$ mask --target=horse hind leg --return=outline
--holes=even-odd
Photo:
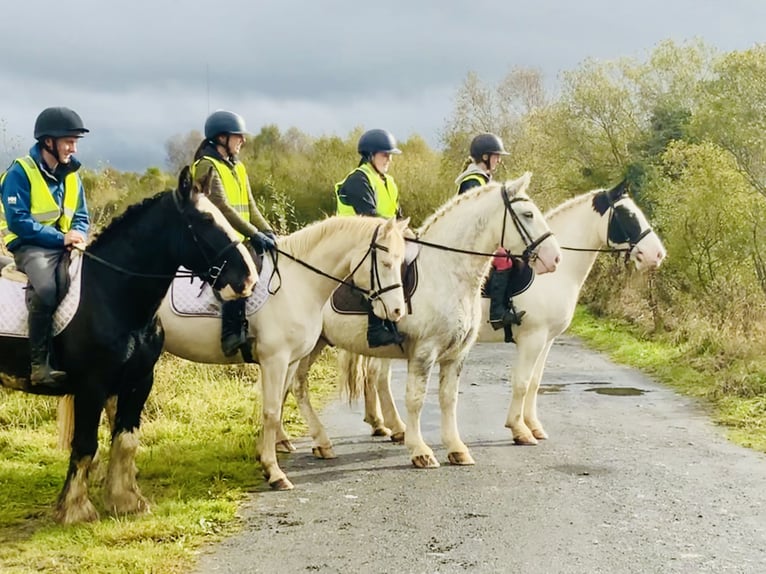
[[[65,525],[98,520],[99,516],[90,499],[88,490],[91,467],[97,450],[98,442],[97,437],[99,420],[103,404],[103,397],[99,395],[95,396],[90,393],[83,393],[75,396],[74,403],[74,425],[70,460],[66,479],[54,511],[54,519],[58,522]]]
[[[122,385],[124,390],[118,394],[116,415],[114,422],[109,463],[106,476],[104,497],[106,509],[115,514],[145,513],[150,511],[149,501],[141,494],[136,478],[138,472],[135,459],[139,443],[138,433],[141,413],[153,383],[153,374],[151,372],[146,376]]]
[[[379,397],[378,379],[380,367],[377,363],[377,359],[367,358],[363,363],[363,374],[361,374],[364,380],[364,399],[365,411],[364,422],[370,425],[372,436],[383,437],[391,436],[391,429],[385,425]]]

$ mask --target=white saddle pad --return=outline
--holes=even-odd
[[[221,317],[221,302],[215,297],[212,287],[197,277],[192,279],[184,278],[174,279],[169,290],[171,310],[178,316],[200,316]],[[263,257],[263,263],[258,282],[247,302],[246,309],[246,315],[252,315],[265,303],[269,296],[268,284],[273,270],[273,263],[270,257]]]
[[[28,337],[28,314],[25,301],[26,292],[25,290],[26,284],[8,279],[0,276],[0,336],[7,336],[24,338]],[[81,287],[82,256],[74,250],[69,268],[70,282],[69,289],[54,315],[53,330],[54,335],[59,334],[69,323],[78,309]]]

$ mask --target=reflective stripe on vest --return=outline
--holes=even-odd
[[[15,160],[25,172],[30,183],[30,212],[33,218],[42,225],[56,226],[63,233],[69,232],[77,206],[79,195],[79,179],[76,173],[70,173],[65,177],[64,182],[63,213],[56,202],[46,181],[33,158],[29,155]],[[2,205],[0,203],[0,235],[7,246],[19,237],[9,229]],[[5,178],[7,171],[0,176],[0,185]]]
[[[215,168],[220,179],[225,192],[227,201],[242,219],[250,224],[250,216],[247,177],[246,170],[242,162],[237,162],[234,166],[235,175],[229,167],[224,163],[210,156],[202,156],[204,157],[194,163],[192,167],[192,177],[196,179],[196,167],[201,159],[205,159],[209,160]],[[237,236],[240,241],[244,239],[243,235],[237,232]]]
[[[480,174],[476,173],[472,173],[467,176],[463,178],[458,182],[456,192],[458,194],[463,183],[467,181],[474,180],[478,182],[480,186],[487,184],[489,180],[484,176]]]
[[[394,179],[390,176],[386,176],[385,182],[379,173],[368,163],[364,163],[348,174],[344,180],[336,184],[335,189],[337,207],[336,208],[336,214],[342,216],[357,215],[353,207],[342,202],[338,193],[341,187],[348,177],[356,171],[360,171],[365,174],[375,193],[376,205],[376,210],[379,216],[389,218],[396,216],[398,209],[398,189]]]

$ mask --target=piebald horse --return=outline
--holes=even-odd
[[[512,327],[517,349],[517,358],[511,369],[512,395],[505,426],[511,429],[514,441],[521,445],[536,445],[538,440],[549,438],[537,415],[537,395],[548,354],[555,338],[567,329],[573,317],[581,289],[599,252],[623,252],[640,272],[658,268],[667,254],[661,240],[651,227],[642,211],[626,193],[625,184],[621,184],[610,190],[594,190],[568,200],[546,214],[546,219],[566,253],[555,275],[538,277],[526,291],[513,298],[516,308],[527,312],[520,326]],[[355,380],[357,373],[365,383],[366,419],[380,435],[391,428],[394,441],[400,440],[403,424],[391,397],[389,364],[372,364],[368,373],[354,371],[350,376]],[[484,300],[481,327],[478,340],[482,342],[503,342],[503,331],[494,331],[488,323],[489,300]],[[383,409],[382,414],[376,399],[376,391]]]
[[[154,381],[153,368],[162,350],[163,336],[156,319],[156,312],[180,265],[189,269],[215,288],[227,299],[250,295],[257,280],[254,262],[221,213],[207,198],[209,175],[204,186],[194,187],[187,167],[180,173],[178,189],[160,193],[128,209],[105,228],[83,252],[80,275],[73,280],[68,297],[80,294],[72,300],[75,311],[62,320],[69,322],[53,339],[55,367],[68,372],[67,387],[62,394],[74,395],[74,427],[68,431],[71,437],[71,454],[66,479],[55,510],[55,519],[65,524],[97,520],[98,514],[89,497],[88,476],[98,447],[97,433],[101,413],[108,397],[118,397],[105,490],[105,508],[118,514],[147,511],[149,507],[136,482],[135,457],[141,413]],[[29,351],[26,336],[4,336],[0,337],[0,382],[3,386],[38,394],[38,389],[29,385]],[[17,288],[2,278],[0,287],[6,294]]]
[[[459,379],[464,361],[478,334],[481,311],[480,286],[490,264],[491,254],[500,243],[512,253],[525,253],[530,264],[539,275],[555,271],[561,258],[559,244],[539,210],[526,194],[532,174],[526,173],[521,178],[504,184],[492,183],[452,198],[425,221],[417,234],[423,246],[418,259],[418,286],[411,300],[412,310],[399,324],[399,329],[406,337],[402,350],[397,346],[369,349],[364,336],[364,317],[337,314],[329,305],[325,306],[323,336],[328,343],[355,354],[378,357],[387,365],[390,358],[406,358],[408,362],[406,397],[408,422],[405,440],[414,465],[421,468],[438,467],[439,463],[421,435],[420,417],[429,377],[435,363],[439,364],[439,398],[441,410],[441,433],[450,463],[458,465],[475,464],[468,448],[460,438],[456,416]],[[306,377],[311,362],[319,352],[319,347],[300,365],[297,383],[293,390],[314,441],[314,454],[322,458],[333,458],[332,444],[309,401]],[[339,367],[349,382],[356,382],[365,365],[381,361],[356,357]],[[394,432],[404,433],[404,424],[400,422]],[[444,249],[439,246],[449,246],[455,249]]]
[[[262,386],[263,426],[257,449],[262,467],[271,487],[279,490],[292,489],[293,485],[278,464],[275,443],[281,427],[282,402],[287,381],[291,380],[300,360],[314,348],[322,330],[322,308],[341,279],[350,279],[357,288],[368,294],[376,315],[394,322],[399,321],[407,312],[402,288],[401,269],[405,254],[404,232],[409,220],[400,221],[363,217],[331,217],[278,239],[278,276],[272,277],[272,293],[258,311],[248,317],[250,334],[253,338],[252,355],[260,365]],[[221,317],[181,316],[173,312],[167,297],[158,313],[165,332],[165,350],[180,357],[202,363],[242,363],[241,355],[229,358],[223,355],[220,347]]]

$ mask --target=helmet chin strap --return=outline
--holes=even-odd
[[[57,142],[57,138],[49,138],[53,141],[53,146],[49,147],[46,143],[47,138],[43,138],[42,145],[43,149],[53,156],[57,163],[57,165],[62,163],[59,154],[56,142]]]

